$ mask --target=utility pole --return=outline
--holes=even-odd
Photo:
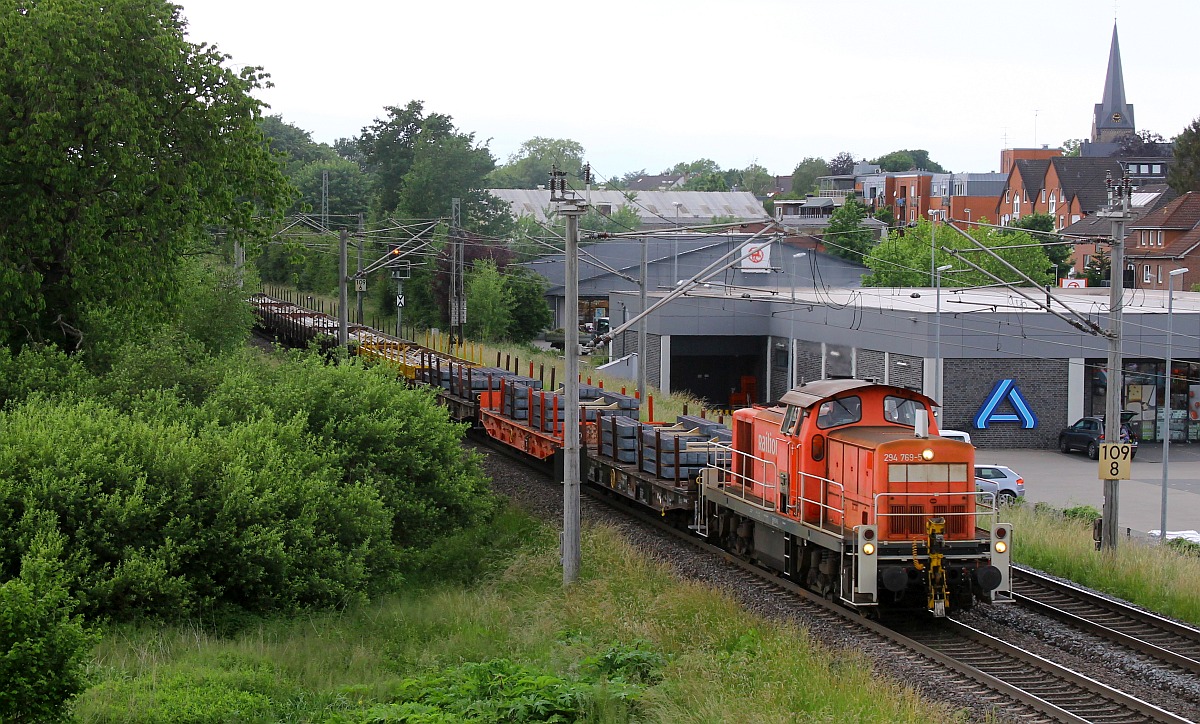
[[[639,395],[639,409],[645,409],[648,393],[647,380],[648,374],[647,365],[649,357],[647,351],[648,338],[647,333],[647,322],[644,313],[647,307],[648,265],[648,242],[647,235],[643,234],[641,238],[640,279],[640,309],[644,316],[638,321],[637,334],[638,343],[637,376],[637,387]]]
[[[587,204],[567,192],[565,174],[554,165],[550,180],[551,202],[557,212],[566,218],[565,276],[566,292],[564,330],[565,373],[564,378],[564,410],[568,411],[564,417],[563,477],[564,513],[562,545],[563,584],[568,586],[577,580],[581,562],[580,505],[580,473],[579,364],[579,279],[578,248],[579,218],[586,213]]]
[[[348,348],[348,296],[347,287],[349,279],[348,274],[348,233],[344,228],[339,234],[339,282],[338,335],[339,345],[344,348]]]
[[[234,265],[236,282],[239,289],[244,288],[245,247],[236,236],[233,242]]]
[[[365,279],[363,275],[363,247],[364,217],[361,211],[358,216],[357,259],[356,288],[357,313],[356,322],[360,325],[364,324],[364,319],[363,298],[365,290]]]
[[[329,230],[329,206],[328,202],[329,188],[329,179],[328,170],[322,171],[322,191],[321,214],[321,223],[323,230]]]
[[[1108,337],[1107,381],[1104,438],[1106,443],[1119,443],[1121,439],[1121,400],[1123,384],[1121,346],[1122,342],[1122,308],[1124,265],[1123,258],[1123,245],[1125,222],[1131,218],[1129,211],[1131,184],[1128,176],[1114,182],[1109,173],[1106,183],[1108,194],[1108,210],[1097,214],[1112,221],[1112,234],[1110,261],[1110,311]],[[1105,479],[1100,548],[1115,551],[1118,539],[1119,479]]]
[[[451,241],[451,261],[450,318],[451,332],[450,336],[452,345],[462,342],[463,337],[463,328],[465,321],[466,304],[464,290],[465,263],[461,224],[461,202],[459,198],[452,198]]]

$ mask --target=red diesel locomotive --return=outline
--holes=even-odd
[[[999,522],[995,497],[975,491],[973,446],[937,436],[930,428],[932,399],[908,389],[858,380],[822,380],[802,385],[785,394],[778,406],[736,410],[731,441],[722,464],[705,469],[698,486],[696,529],[734,551],[753,558],[868,614],[884,608],[926,608],[937,616],[984,601],[1011,600],[1010,573],[1011,524]]]

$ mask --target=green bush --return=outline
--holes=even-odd
[[[461,449],[462,426],[451,424],[429,393],[408,390],[381,370],[367,371],[355,364],[327,364],[316,355],[292,354],[271,361],[249,352],[215,356],[194,345],[159,345],[143,350],[128,346],[114,355],[112,372],[90,384],[71,384],[82,391],[59,399],[32,390],[47,388],[37,374],[7,375],[24,401],[0,412],[6,443],[0,452],[0,571],[13,576],[41,523],[51,519],[66,536],[70,554],[63,563],[85,614],[121,620],[147,615],[172,618],[234,611],[269,612],[346,605],[397,585],[403,548],[421,548],[437,538],[489,517],[495,509],[477,458]],[[65,363],[52,355],[41,356],[52,367]]]
[[[11,722],[57,721],[61,719],[67,705],[85,687],[84,664],[94,640],[92,635],[84,630],[79,616],[74,614],[75,603],[70,597],[59,559],[63,546],[63,537],[55,533],[39,533],[21,562],[19,576],[0,583],[0,721]]]

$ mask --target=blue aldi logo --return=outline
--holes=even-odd
[[[1022,428],[1031,429],[1037,427],[1037,419],[1026,400],[1019,390],[1014,379],[1002,379],[997,382],[974,418],[973,423],[977,429],[987,429],[992,422],[1020,422]],[[1013,412],[1000,411],[1005,402]]]

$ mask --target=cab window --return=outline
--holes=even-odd
[[[781,432],[784,434],[794,434],[797,432],[799,423],[802,418],[802,408],[790,404],[786,409],[781,426]]]
[[[884,418],[890,422],[911,427],[915,426],[916,411],[925,409],[925,405],[915,400],[893,396],[885,396],[884,401]]]
[[[826,429],[837,426],[854,423],[860,421],[862,404],[860,398],[856,396],[839,398],[822,403],[819,409],[817,417],[817,428]]]

